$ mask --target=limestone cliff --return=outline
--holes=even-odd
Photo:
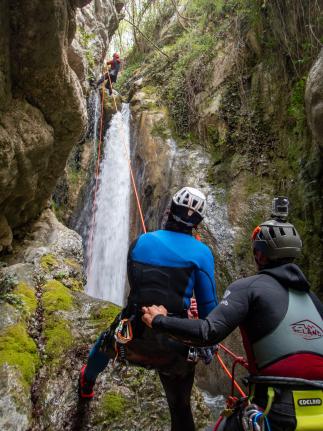
[[[89,79],[95,78],[102,72],[102,68],[107,52],[110,41],[118,26],[121,17],[120,13],[124,5],[124,1],[99,0],[95,0],[86,5],[87,2],[83,2],[84,6],[76,10],[76,34],[71,44],[68,49],[68,57],[69,63],[77,75],[84,90],[89,92]]]
[[[165,120],[149,127],[161,137],[168,128],[180,147],[187,149],[186,159],[200,147],[204,148],[211,158],[198,168],[203,169],[209,184],[214,191],[221,187],[223,191],[216,199],[217,204],[224,202],[233,232],[230,265],[225,265],[225,281],[254,272],[252,255],[248,239],[254,226],[270,216],[270,201],[275,194],[288,195],[291,202],[291,218],[304,240],[304,252],[301,264],[317,292],[322,284],[322,245],[320,240],[322,221],[322,153],[320,133],[322,120],[321,57],[316,61],[319,52],[322,27],[318,18],[322,10],[318,2],[313,9],[309,1],[266,2],[255,0],[243,2],[204,2],[205,8],[201,9],[199,0],[186,3],[181,13],[185,21],[179,22],[178,16],[171,4],[164,8],[155,27],[150,23],[147,29],[164,53],[157,52],[143,39],[127,59],[132,71],[137,69],[133,78],[149,91],[148,104],[153,92],[156,96],[154,103],[150,103],[152,117],[157,110],[166,112]],[[194,168],[186,167],[192,171],[192,180],[196,182]],[[313,247],[318,251],[313,257]],[[221,239],[216,247],[221,247]]]
[[[47,204],[58,179],[63,173],[67,159],[73,146],[85,137],[87,126],[87,113],[84,93],[87,89],[87,69],[96,65],[95,61],[102,58],[106,52],[109,40],[118,23],[118,12],[122,6],[122,2],[97,0],[89,5],[90,1],[37,1],[29,2],[0,0],[0,38],[1,42],[0,69],[0,251],[4,248],[10,249],[13,236],[12,232],[36,217]],[[90,30],[94,36],[90,38],[95,55],[91,58],[87,57]],[[77,56],[75,47],[80,39],[84,45]]]

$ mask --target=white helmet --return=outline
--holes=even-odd
[[[206,198],[204,194],[198,190],[194,188],[190,187],[184,187],[180,190],[173,196],[171,212],[173,213],[175,220],[179,221],[189,226],[193,226],[197,224],[202,220],[205,215],[206,211]]]

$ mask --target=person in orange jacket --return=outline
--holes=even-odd
[[[117,81],[117,77],[120,69],[121,63],[121,61],[118,53],[113,53],[113,58],[109,61],[107,62],[107,66],[111,66],[110,67],[109,71],[104,74],[98,81],[97,83],[97,87],[105,81],[107,81],[105,85],[111,96],[112,94],[112,86],[111,84],[116,82]]]

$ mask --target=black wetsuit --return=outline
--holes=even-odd
[[[153,322],[153,328],[194,345],[211,345],[221,341],[239,325],[242,334],[244,346],[248,357],[249,369],[252,374],[323,380],[323,306],[315,294],[310,292],[308,283],[300,269],[294,264],[286,264],[265,269],[254,276],[238,280],[230,285],[219,305],[203,320],[186,320],[170,317],[156,316]],[[290,390],[282,390],[275,398],[269,417],[272,423],[272,430],[294,430],[296,425],[294,408]],[[266,390],[261,386],[256,386],[256,402],[263,407],[267,404]],[[225,430],[241,430],[237,413],[228,420]],[[279,343],[279,337],[285,337],[283,343]],[[295,303],[295,306],[288,306]]]

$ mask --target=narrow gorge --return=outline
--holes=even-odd
[[[303,253],[299,263],[319,298],[323,298],[322,244],[323,74],[323,4],[315,0],[197,0],[187,1],[49,0],[43,1],[0,0],[0,418],[0,431],[95,430],[161,431],[170,429],[170,418],[165,395],[156,371],[135,367],[118,370],[111,363],[98,379],[95,398],[89,403],[79,399],[77,390],[79,372],[96,337],[111,324],[125,302],[129,288],[126,278],[128,245],[144,230],[132,182],[136,184],[147,231],[159,229],[165,220],[171,196],[184,185],[199,188],[207,197],[208,212],[198,232],[202,241],[211,247],[215,259],[217,290],[220,299],[229,282],[255,273],[250,238],[253,228],[270,216],[273,196],[288,196],[291,203],[291,220],[303,239]],[[192,397],[194,419],[200,431],[212,430],[216,419],[217,405],[230,390],[230,382],[215,360],[208,367],[199,364]],[[122,67],[111,98],[103,87],[95,87],[105,63],[117,49],[122,55]],[[225,341],[239,356],[243,351],[240,335],[236,331]]]

